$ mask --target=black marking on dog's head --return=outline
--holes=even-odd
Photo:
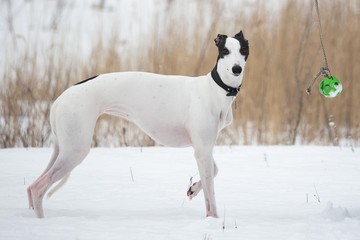
[[[215,44],[218,48],[218,59],[220,58],[224,58],[224,56],[229,54],[230,52],[225,46],[227,35],[218,34],[216,38],[214,39],[215,43]]]
[[[77,85],[84,83],[95,78],[99,76],[100,75],[96,75],[94,76],[93,76],[89,78],[75,84],[74,85],[74,86]]]
[[[246,61],[249,55],[249,47],[248,40],[245,39],[242,31],[241,31],[235,35],[234,38],[238,40],[240,43],[241,48],[240,49],[240,53],[245,56],[245,61]]]

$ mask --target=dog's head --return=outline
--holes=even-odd
[[[238,86],[242,83],[243,72],[247,59],[249,55],[249,47],[248,40],[245,39],[242,30],[233,37],[229,37],[225,35],[219,34],[214,41],[218,49],[217,70],[220,76],[227,85],[234,86]]]

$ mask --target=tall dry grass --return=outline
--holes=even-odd
[[[95,38],[93,44],[91,57],[84,62],[70,54],[61,51],[61,46],[55,50],[50,49],[44,53],[37,52],[28,47],[21,55],[21,61],[14,62],[9,59],[4,74],[0,94],[1,103],[0,120],[0,147],[29,146],[42,146],[51,144],[51,134],[48,119],[49,110],[52,102],[64,89],[89,76],[105,72],[133,70],[154,72],[163,74],[200,75],[207,74],[214,66],[216,59],[216,50],[213,41],[217,33],[234,34],[242,28],[250,43],[250,54],[245,73],[244,83],[237,101],[237,110],[234,110],[234,124],[223,131],[219,137],[218,144],[335,144],[347,144],[358,145],[360,138],[360,113],[358,105],[360,101],[360,88],[355,79],[359,74],[360,26],[359,1],[350,1],[342,4],[328,0],[320,1],[325,46],[328,56],[329,66],[333,74],[341,79],[344,89],[341,95],[333,99],[326,99],[316,92],[314,87],[312,96],[307,96],[305,92],[307,85],[323,64],[318,33],[317,20],[312,2],[294,1],[288,0],[276,15],[272,14],[260,0],[253,5],[255,10],[250,14],[246,12],[240,2],[235,12],[224,7],[225,2],[215,1],[190,2],[168,1],[165,17],[158,19],[149,36],[137,46],[132,45],[125,54],[118,49],[123,44],[115,29],[111,39]],[[127,145],[146,146],[156,144],[133,124],[113,117],[103,116],[98,122],[93,141],[93,146],[120,146]],[[46,59],[46,65],[39,64],[38,58]],[[189,17],[189,11],[197,12]]]
[[[244,87],[244,93],[241,97],[243,101],[239,113],[240,124],[245,130],[248,123],[255,124],[256,133],[256,142],[276,144],[280,143],[284,144],[305,143],[328,143],[337,144],[340,139],[349,139],[358,142],[359,138],[359,108],[355,105],[360,102],[357,94],[360,89],[359,85],[355,84],[355,76],[360,72],[356,65],[359,61],[358,51],[360,46],[358,39],[360,33],[358,29],[360,20],[359,13],[355,11],[350,4],[342,4],[331,1],[321,1],[321,12],[325,41],[325,46],[328,56],[329,64],[333,74],[343,80],[344,92],[335,99],[326,99],[315,92],[311,96],[307,96],[304,91],[308,83],[323,65],[323,60],[319,40],[317,19],[313,5],[298,1],[288,1],[282,10],[270,30],[265,29],[259,24],[250,25],[250,29],[258,29],[252,33],[252,53],[246,78],[248,89]],[[253,107],[256,111],[250,111]],[[262,16],[267,15],[260,12]]]

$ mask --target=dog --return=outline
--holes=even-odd
[[[162,145],[174,147],[183,147],[192,146],[199,170],[200,180],[188,188],[187,195],[191,200],[203,189],[207,217],[218,217],[214,192],[214,178],[219,172],[213,157],[213,149],[219,132],[232,122],[232,104],[242,84],[244,68],[249,54],[249,45],[241,30],[233,38],[219,33],[215,40],[215,44],[218,49],[218,55],[215,67],[205,76],[194,77],[156,74],[143,72],[122,72],[102,74],[82,81],[67,89],[56,99],[51,108],[50,115],[50,122],[54,139],[54,148],[52,156],[45,170],[27,189],[29,207],[33,209],[38,218],[44,218],[42,202],[44,195],[55,182],[61,182],[49,192],[50,195],[65,183],[73,169],[83,161],[90,151],[95,124],[100,115],[107,114],[118,116],[133,122],[158,143]]]

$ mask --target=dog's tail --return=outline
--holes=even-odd
[[[70,176],[70,174],[68,174],[63,178],[62,178],[60,182],[48,192],[47,197],[48,199],[57,191],[66,183]]]

